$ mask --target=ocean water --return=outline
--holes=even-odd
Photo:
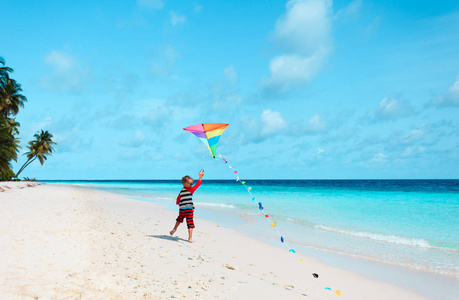
[[[300,251],[304,247],[382,262],[459,278],[459,180],[246,180],[246,186],[252,188],[251,196],[240,182],[228,180],[204,180],[200,188],[195,192],[194,201],[196,208],[195,215],[270,241]],[[182,186],[180,181],[154,181],[60,181],[67,183],[83,185],[123,194],[136,199],[161,203],[173,209],[178,209],[174,202]],[[276,227],[270,226],[273,221],[277,223]],[[281,235],[285,239],[283,244],[280,239]],[[259,201],[264,209],[260,210]]]

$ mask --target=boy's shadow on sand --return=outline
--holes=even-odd
[[[181,238],[168,235],[145,235],[148,237],[161,239],[173,241],[183,241],[188,242],[188,240]]]

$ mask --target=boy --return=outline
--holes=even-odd
[[[179,215],[176,221],[175,227],[170,231],[170,235],[173,235],[176,231],[181,222],[182,224],[185,217],[187,221],[188,232],[189,236],[188,241],[193,244],[192,235],[194,226],[193,217],[193,212],[194,208],[192,197],[196,189],[200,186],[202,182],[202,178],[204,174],[204,170],[199,171],[199,179],[196,184],[192,187],[193,179],[189,176],[183,176],[182,181],[183,187],[177,198],[176,204],[179,205]]]

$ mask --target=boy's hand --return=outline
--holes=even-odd
[[[198,174],[199,174],[199,179],[201,180],[204,175],[204,171],[202,168]]]

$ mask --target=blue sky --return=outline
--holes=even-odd
[[[21,83],[28,102],[16,118],[21,124],[21,143],[24,149],[34,133],[42,129],[50,131],[58,143],[55,154],[42,166],[38,163],[31,165],[21,175],[41,179],[177,179],[186,174],[194,175],[203,167],[207,178],[234,178],[222,162],[214,160],[200,141],[182,128],[196,123],[219,122],[230,124],[220,139],[218,152],[228,159],[242,178],[325,179],[388,178],[459,178],[459,1],[336,1],[312,0],[280,1],[195,1],[173,0],[91,1],[24,1],[0,0],[3,27],[0,54],[14,70],[13,77]],[[17,170],[26,160],[22,155],[13,169]]]

